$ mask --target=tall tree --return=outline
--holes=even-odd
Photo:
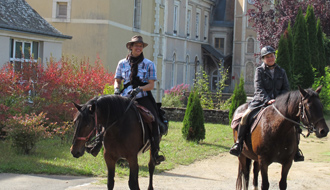
[[[308,37],[308,43],[310,58],[310,62],[313,68],[314,67],[319,74],[321,69],[321,67],[320,69],[319,60],[319,56],[318,45],[316,29],[316,21],[314,13],[313,7],[309,5],[306,12],[305,18],[307,31]]]
[[[305,1],[295,0],[285,0],[275,1],[275,4],[272,4],[273,1],[265,0],[254,0],[255,2],[254,6],[255,8],[248,10],[248,14],[250,17],[249,21],[253,22],[253,26],[258,35],[258,39],[262,45],[260,46],[270,45],[277,48],[278,43],[281,35],[288,26],[289,21],[294,26],[295,18],[300,7],[305,13],[308,5],[313,6],[315,15],[316,17],[320,18],[322,27],[324,32],[328,36],[330,36],[330,26],[328,23],[330,19],[330,3],[326,0],[309,0]]]
[[[322,28],[320,23],[320,19],[318,19],[317,22],[317,37],[318,45],[317,50],[319,54],[319,65],[320,69],[319,71],[321,76],[324,76],[325,74],[325,70],[324,70],[327,64],[326,65],[326,60],[325,49],[324,45]]]
[[[288,45],[288,38],[285,36],[289,36],[283,34],[280,39],[278,47],[276,62],[276,63],[280,66],[286,71],[290,86],[295,86],[293,78],[293,72],[292,67],[291,56]]]
[[[294,75],[300,78],[298,79],[296,84],[299,85],[304,88],[308,88],[311,87],[314,81],[314,76],[311,64],[310,65],[310,60],[308,44],[307,32],[305,20],[301,9],[299,9],[295,22],[293,29],[294,38],[293,45],[293,62],[292,66],[294,69]],[[292,86],[291,89],[295,89],[298,87],[296,86]]]

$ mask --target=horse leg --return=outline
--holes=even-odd
[[[284,164],[282,164],[281,179],[279,183],[279,186],[280,190],[286,190],[287,188],[287,179],[288,173],[292,165],[292,160]]]
[[[259,156],[258,160],[259,159],[259,165],[261,172],[262,180],[261,189],[264,190],[268,190],[269,188],[268,172],[268,164],[264,163],[261,161],[260,160],[261,160]]]
[[[114,188],[114,184],[115,168],[116,160],[110,158],[110,156],[106,154],[104,154],[105,161],[107,166],[108,171],[107,186],[108,190],[112,190]]]
[[[130,169],[129,180],[128,185],[129,183],[129,188],[132,190],[139,190],[138,177],[139,168],[138,164],[138,160],[137,156],[132,156],[131,158],[127,158],[127,160],[129,164]]]
[[[148,164],[149,172],[149,183],[148,190],[153,190],[153,176],[155,168],[155,164],[153,160],[152,159],[151,152],[150,155],[150,159]]]
[[[254,175],[253,182],[254,189],[257,190],[258,188],[258,179],[259,169],[260,171],[258,161],[254,161],[253,172]]]

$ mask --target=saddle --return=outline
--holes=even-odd
[[[252,133],[260,120],[261,117],[265,109],[265,107],[260,108],[262,109],[255,111],[251,111],[253,112],[249,115],[248,122],[248,126],[250,126],[250,133]],[[231,128],[237,130],[241,120],[244,113],[243,111],[242,113],[238,113],[233,119],[231,123]]]

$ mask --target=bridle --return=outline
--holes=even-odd
[[[79,137],[75,136],[75,140],[80,140],[88,142],[90,138],[93,133],[93,132],[97,132],[95,133],[98,134],[99,130],[97,126],[98,126],[97,123],[97,114],[95,110],[94,119],[94,126],[90,133],[85,137]]]
[[[315,126],[317,123],[323,119],[325,119],[322,117],[318,118],[315,122],[311,122],[310,117],[308,113],[304,104],[303,105],[303,101],[309,97],[307,94],[305,97],[301,98],[301,99],[299,103],[299,110],[296,116],[299,117],[299,122],[293,120],[284,116],[275,106],[276,105],[272,104],[273,107],[278,114],[287,120],[293,123],[306,129],[307,129],[307,135],[304,135],[302,132],[301,134],[305,137],[307,137],[312,133],[316,131]],[[304,124],[307,123],[307,125]]]
[[[130,102],[123,114],[114,121],[111,125],[101,132],[100,133],[101,129],[98,128],[97,117],[97,110],[95,105],[94,123],[94,127],[90,133],[85,137],[77,137],[76,134],[74,140],[80,140],[88,142],[89,141],[91,136],[94,133],[92,132],[96,132],[97,137],[98,136],[102,135],[110,128],[118,122],[127,112],[132,105],[136,98],[134,97],[132,97]],[[108,121],[107,122],[108,124]]]

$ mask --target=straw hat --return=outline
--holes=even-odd
[[[131,49],[129,48],[131,47],[133,43],[143,43],[143,46],[144,48],[148,46],[148,44],[143,42],[143,38],[140,36],[137,35],[133,36],[129,42],[128,41],[126,45],[127,49]]]

